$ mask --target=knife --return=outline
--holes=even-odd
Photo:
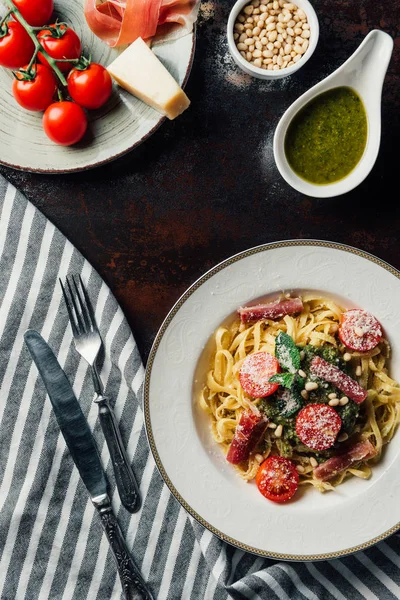
[[[116,563],[124,594],[127,600],[154,600],[142,576],[131,557],[108,496],[107,482],[96,444],[84,415],[76,398],[69,380],[59,364],[52,350],[38,332],[31,330],[27,330],[24,336],[25,342],[43,380],[62,434],[81,477],[89,493],[91,500],[99,515]]]

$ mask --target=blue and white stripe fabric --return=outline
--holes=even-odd
[[[123,597],[113,558],[100,523],[60,433],[42,382],[24,344],[23,335],[27,328],[37,329],[51,345],[70,380],[98,444],[110,485],[113,504],[130,550],[157,600],[272,600],[362,600],[394,600],[400,598],[400,537],[396,534],[372,548],[341,559],[311,563],[280,562],[255,556],[224,543],[190,517],[170,493],[160,476],[148,448],[140,400],[143,386],[144,368],[130,328],[112,293],[92,267],[51,222],[11,185],[0,176],[0,600],[119,600]],[[139,481],[144,501],[141,511],[131,516],[121,505],[115,487],[107,448],[99,426],[90,373],[86,363],[76,353],[58,279],[64,280],[68,273],[79,273],[88,286],[105,346],[105,360],[100,372],[108,394],[114,401],[122,435]]]

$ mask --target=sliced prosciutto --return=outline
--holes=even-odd
[[[354,380],[337,367],[329,363],[320,357],[315,356],[310,363],[310,371],[315,375],[334,385],[348,397],[358,404],[362,403],[366,398],[369,393]]]
[[[249,458],[250,453],[254,450],[261,438],[268,424],[268,419],[262,415],[250,412],[244,412],[241,416],[239,423],[236,428],[233,440],[232,441],[226,458],[228,462],[236,465]]]
[[[139,37],[145,40],[151,40],[162,26],[165,34],[165,25],[170,24],[184,27],[187,32],[191,31],[197,18],[200,0],[86,0],[84,11],[85,17],[88,25],[95,35],[112,47],[130,44]]]
[[[331,458],[314,469],[314,474],[316,478],[322,481],[327,481],[333,478],[338,474],[360,461],[370,459],[376,455],[376,449],[369,440],[365,440],[356,444],[350,448],[343,454]]]
[[[289,299],[280,300],[270,303],[257,305],[249,307],[242,307],[237,310],[243,323],[254,321],[268,319],[274,320],[290,314],[300,313],[303,309],[303,301],[299,298],[291,298]]]

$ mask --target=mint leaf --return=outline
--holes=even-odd
[[[280,373],[273,375],[269,380],[269,382],[273,383],[277,383],[282,386],[286,388],[291,388],[294,378],[294,374],[290,373]]]
[[[293,340],[289,335],[281,331],[276,338],[275,343],[275,355],[281,367],[293,374],[300,368],[300,353]]]
[[[301,395],[302,383],[297,375],[292,375],[293,381],[291,387],[288,389],[281,388],[277,393],[276,405],[281,415],[286,418],[290,417],[300,410],[303,406],[305,404]]]

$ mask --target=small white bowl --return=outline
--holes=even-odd
[[[324,198],[338,196],[348,192],[360,184],[367,176],[374,165],[379,151],[381,135],[381,96],[384,79],[392,53],[394,43],[390,35],[380,30],[375,29],[370,32],[351,56],[336,70],[304,93],[288,107],[280,119],[275,131],[273,143],[273,152],[276,165],[281,175],[291,187],[308,196]],[[291,167],[286,157],[285,148],[285,139],[288,128],[296,114],[305,106],[316,97],[329,90],[341,86],[349,87],[357,93],[363,102],[366,113],[368,130],[366,145],[362,156],[358,163],[348,175],[341,179],[328,184],[314,184],[300,177]]]
[[[313,54],[319,39],[319,22],[315,11],[309,0],[293,0],[293,4],[300,8],[305,12],[310,28],[309,46],[301,59],[295,64],[283,69],[275,70],[266,70],[255,66],[242,57],[236,46],[236,43],[233,37],[234,31],[234,27],[237,17],[243,8],[251,2],[251,0],[238,0],[232,7],[228,20],[227,33],[228,47],[233,58],[237,65],[246,73],[254,77],[267,80],[283,78],[293,74],[305,64]]]

